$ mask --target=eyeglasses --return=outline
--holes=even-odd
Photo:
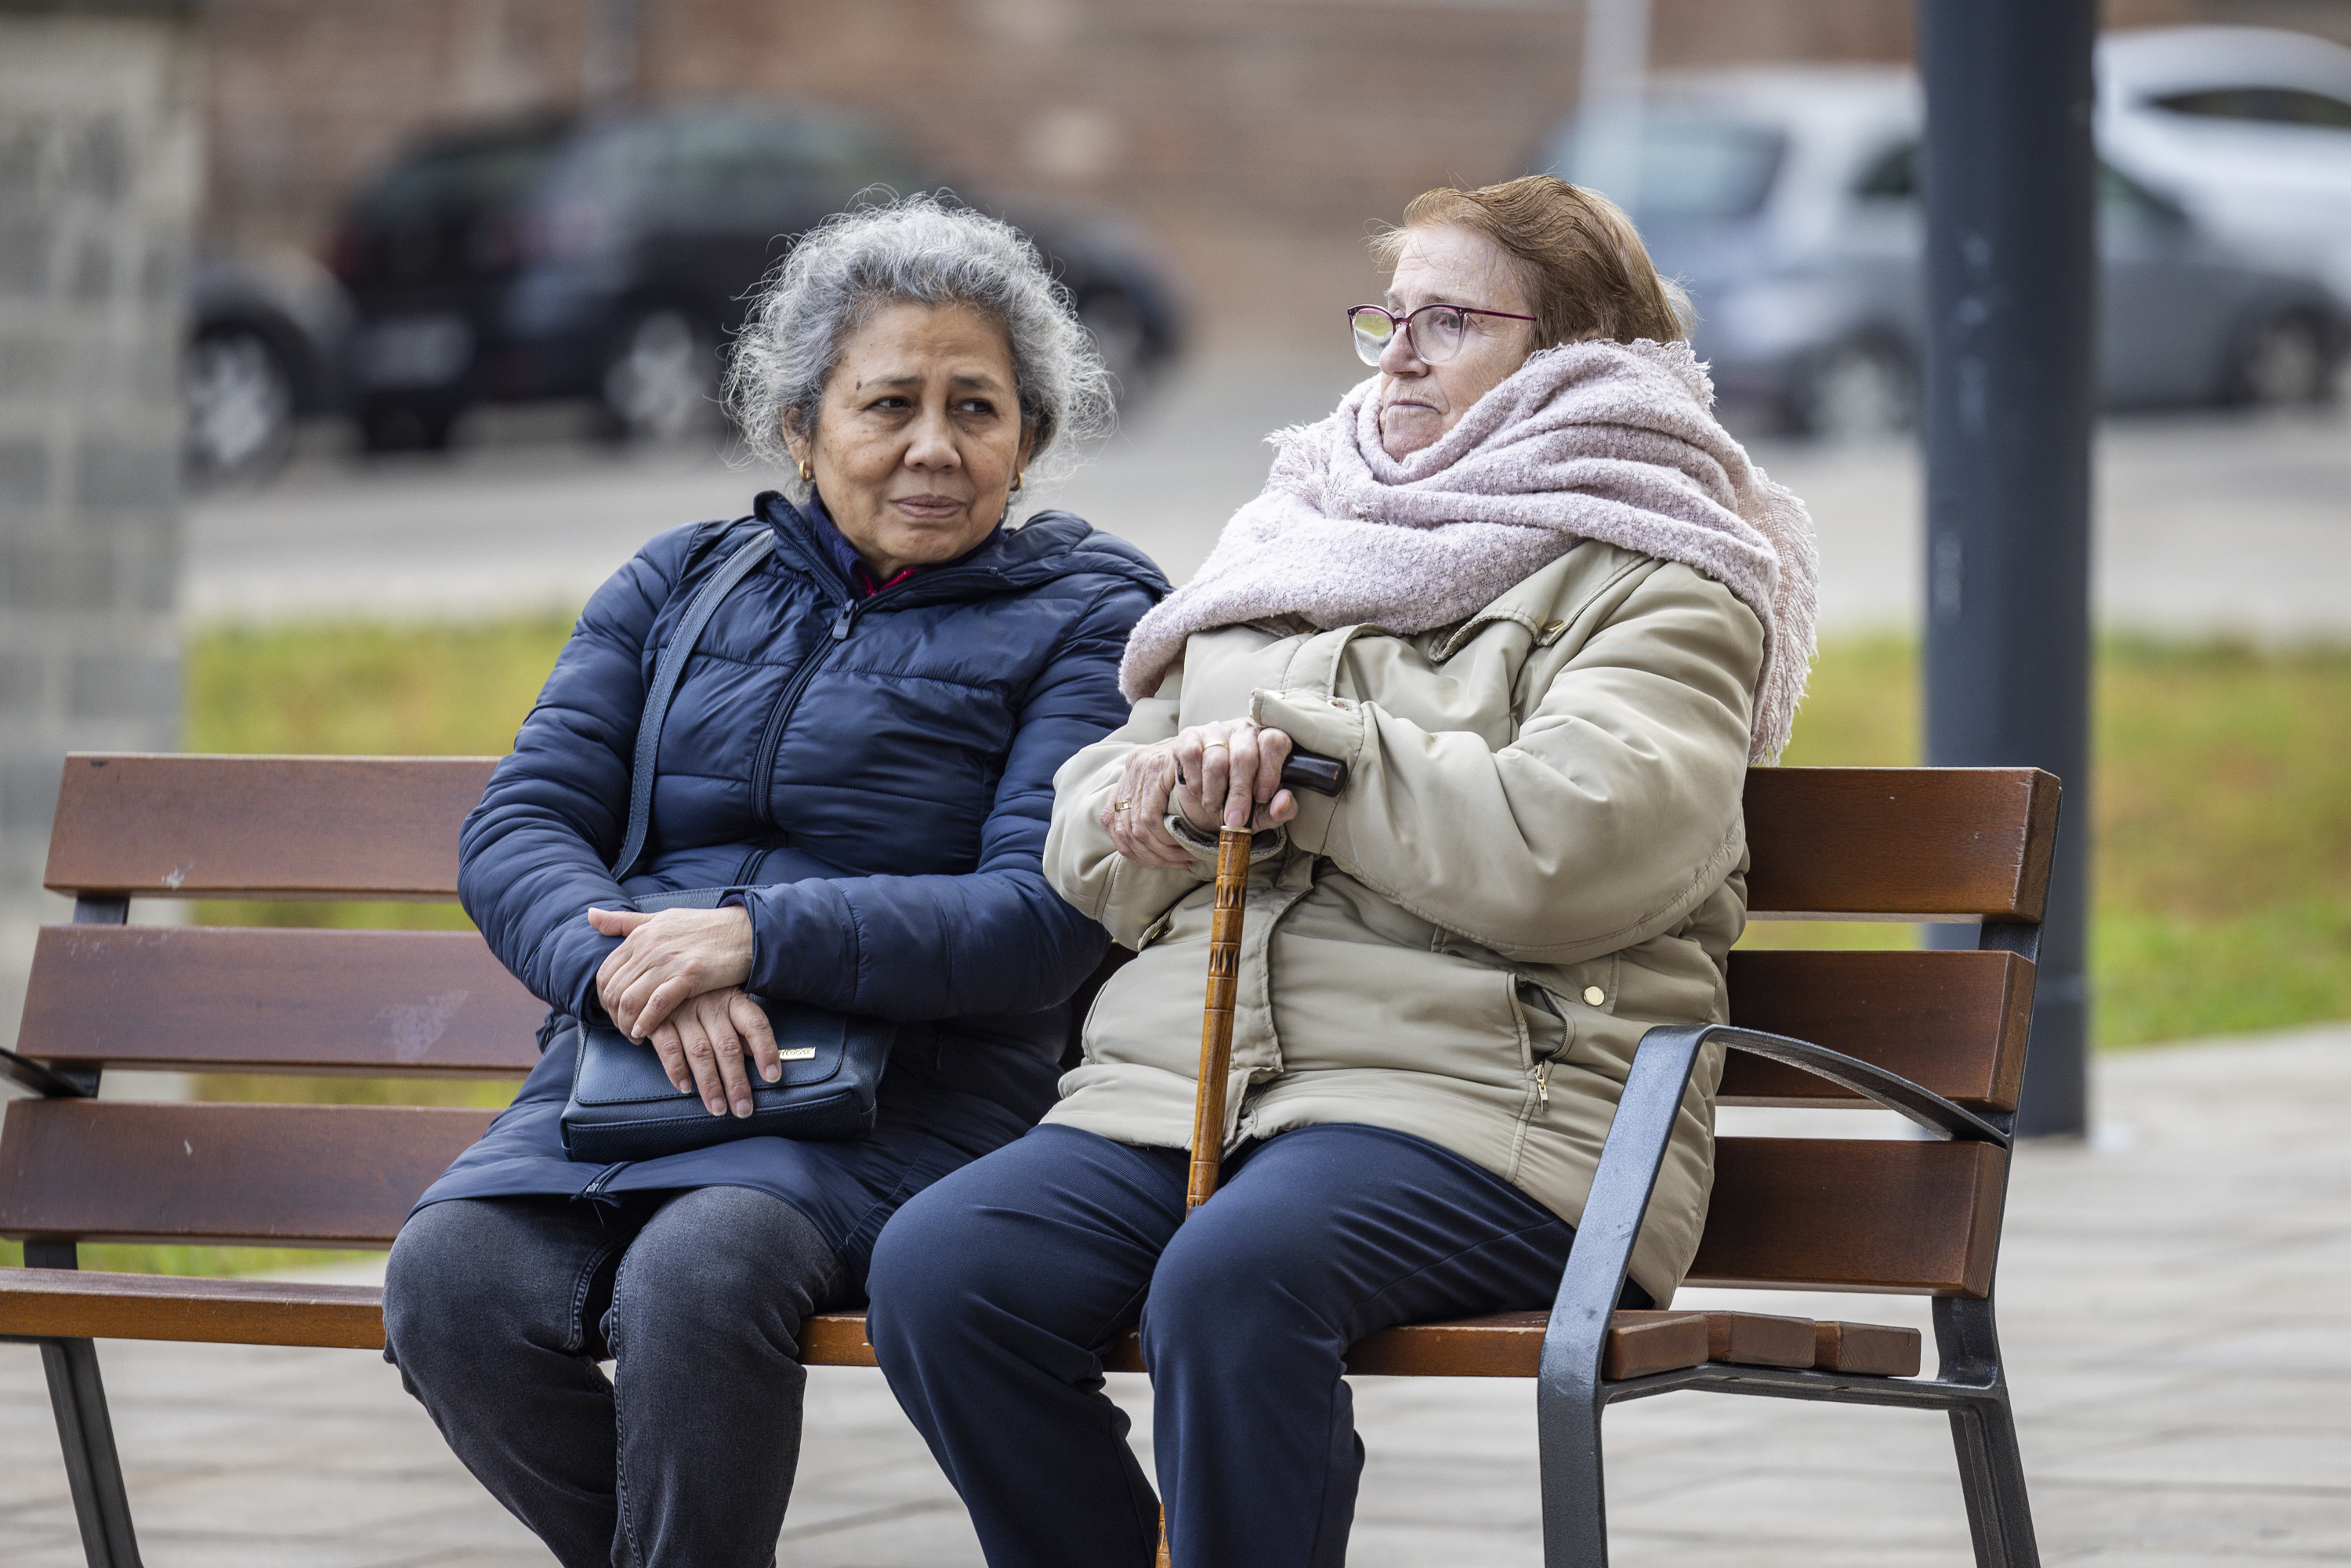
[[[1429,304],[1400,317],[1382,307],[1366,304],[1350,308],[1347,312],[1356,352],[1364,363],[1376,367],[1384,350],[1399,332],[1405,333],[1409,349],[1426,364],[1438,365],[1457,356],[1465,339],[1469,316],[1490,316],[1522,321],[1535,321],[1536,317],[1446,304]]]

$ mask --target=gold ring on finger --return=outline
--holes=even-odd
[[[1116,811],[1123,812],[1128,810],[1133,803],[1131,799],[1116,800],[1113,808]]]

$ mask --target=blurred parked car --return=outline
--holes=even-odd
[[[1923,103],[1909,72],[1874,68],[1787,68],[1659,78],[1636,124],[1612,131],[1614,181],[1661,268],[1688,287],[1701,318],[1695,342],[1726,399],[1761,405],[1798,432],[1849,435],[1915,423],[1923,337],[1922,217],[1917,175]],[[2116,408],[2323,397],[2351,332],[2344,307],[2310,274],[2262,264],[2200,225],[2173,202],[2110,165],[2101,167],[2099,369],[2105,403]],[[1544,150],[1540,165],[1576,177],[1573,122]]]
[[[2351,308],[2351,48],[2308,35],[2265,28],[2210,26],[2149,29],[2111,34],[2099,43],[2098,135],[2109,160],[2178,203],[2201,225],[2258,254],[2313,270]]]
[[[403,154],[357,196],[332,246],[332,262],[359,313],[347,361],[354,409],[369,448],[444,445],[455,419],[475,402],[590,398],[614,437],[674,438],[712,419],[722,344],[745,316],[749,291],[788,250],[789,239],[876,185],[903,193],[937,187],[930,173],[883,138],[843,118],[738,107],[698,107],[614,117],[549,119],[480,129],[428,141]],[[1079,311],[1130,392],[1175,353],[1180,334],[1174,292],[1141,246],[1103,222],[1022,223],[1071,290]]]
[[[340,287],[320,267],[294,252],[246,258],[209,252],[197,257],[190,282],[190,333],[183,367],[185,473],[195,486],[267,477],[287,456],[298,420],[340,407],[340,365],[350,312]]]

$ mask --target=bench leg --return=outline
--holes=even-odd
[[[1604,1504],[1601,1420],[1603,1406],[1597,1397],[1563,1396],[1539,1385],[1538,1417],[1545,1568],[1606,1568],[1608,1552]]]
[[[39,1342],[73,1500],[89,1568],[141,1568],[93,1341],[82,1339],[46,1339]]]
[[[2039,1559],[2011,1406],[2002,1371],[1991,1299],[1938,1298],[1932,1306],[1944,1380],[1976,1385],[1983,1396],[1949,1412],[1958,1466],[1979,1568],[2039,1568]]]
[[[2003,1387],[1995,1400],[1952,1410],[1949,1416],[1978,1568],[2038,1568],[2040,1563],[2012,1414]]]

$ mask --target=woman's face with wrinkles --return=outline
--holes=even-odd
[[[1382,446],[1397,460],[1434,444],[1484,394],[1521,367],[1531,350],[1529,321],[1472,315],[1457,355],[1434,367],[1420,360],[1411,333],[1397,332],[1380,357],[1381,384],[1376,393]],[[1451,225],[1416,227],[1408,231],[1384,304],[1399,318],[1427,304],[1440,303],[1531,316],[1534,312],[1523,285],[1509,256],[1485,235]]]
[[[1003,329],[967,307],[900,303],[883,308],[846,340],[825,388],[813,436],[786,430],[788,445],[814,469],[814,486],[839,528],[882,582],[909,567],[953,559],[982,542],[1000,521],[1032,442],[1022,424],[1009,344]]]

